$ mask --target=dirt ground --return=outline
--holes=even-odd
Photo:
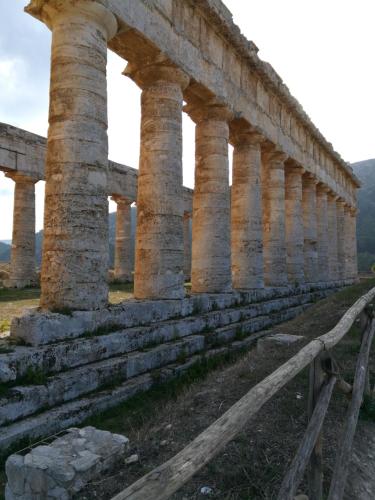
[[[130,454],[138,454],[139,462],[126,466],[120,463],[120,470],[91,484],[78,498],[82,500],[95,498],[106,500],[176,454],[247,392],[253,386],[284,362],[311,339],[325,333],[334,326],[356,299],[375,285],[375,280],[369,280],[334,295],[316,304],[299,317],[275,328],[274,332],[303,335],[305,339],[297,345],[269,350],[261,355],[254,350],[244,355],[232,365],[222,366],[193,384],[174,386],[172,391],[167,387],[156,395],[146,395],[94,419],[89,422],[100,428],[124,434],[129,437],[131,445]],[[176,500],[188,500],[208,498],[200,493],[202,487],[208,486],[212,491],[209,498],[232,500],[266,500],[275,499],[283,476],[305,430],[307,422],[307,396],[308,374],[306,369],[267,403],[256,416],[249,421],[245,429],[213,460],[198,473],[172,498]],[[325,423],[324,439],[325,481],[326,489],[334,462],[336,443],[339,437],[348,401],[339,393],[334,393]],[[352,331],[334,350],[333,354],[347,380],[352,382],[359,345],[358,327],[354,327]],[[373,414],[368,415],[364,410],[361,418],[374,418]],[[299,492],[306,493],[306,484],[302,483]],[[371,369],[375,371],[375,357],[372,356]]]

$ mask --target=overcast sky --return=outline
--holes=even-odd
[[[248,39],[253,40],[259,48],[259,57],[271,63],[321,131],[347,161],[353,162],[375,157],[374,123],[375,111],[375,68],[374,59],[375,37],[374,23],[375,15],[375,0],[225,0],[227,7],[232,11],[234,19]],[[51,34],[44,25],[22,11],[28,0],[0,0],[0,121],[43,135],[47,132],[48,95]],[[140,91],[133,83],[120,74],[127,63],[110,52],[108,62],[109,132],[109,158],[137,168],[139,151]],[[13,182],[0,174],[0,239],[11,239]],[[184,184],[193,188],[194,156],[194,128],[190,119],[184,116]],[[44,182],[37,183],[37,230],[42,227]],[[109,210],[115,210],[112,203]]]

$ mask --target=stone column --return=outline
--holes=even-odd
[[[266,286],[284,286],[288,284],[286,258],[285,221],[285,176],[284,163],[288,156],[281,152],[265,152],[262,156],[262,191],[263,225],[264,263],[265,281]]]
[[[141,109],[142,114],[141,125],[141,149],[138,182],[136,248],[134,286],[134,296],[139,299],[178,299],[184,297],[184,262],[183,217],[182,164],[182,119],[183,91],[189,82],[189,78],[180,69],[161,63],[140,67],[129,64],[124,73],[131,78],[142,88]]]
[[[356,224],[357,210],[353,207],[349,207],[347,214],[348,236],[349,245],[348,248],[348,279],[356,279],[358,275],[357,254],[357,247]]]
[[[133,280],[132,269],[132,250],[131,227],[131,204],[132,202],[121,196],[113,196],[112,198],[117,204],[116,223],[115,246],[115,254],[114,277],[117,280],[124,282],[129,282]]]
[[[344,252],[345,256],[344,271],[344,279],[348,280],[352,278],[351,263],[352,262],[351,257],[352,246],[351,235],[351,208],[347,203],[344,206]]]
[[[6,175],[15,181],[14,196],[13,223],[13,228],[11,254],[10,271],[9,280],[6,281],[6,286],[13,288],[21,288],[36,284],[36,267],[35,244],[35,184],[37,180],[30,177],[15,173],[9,173]]]
[[[231,192],[231,248],[233,288],[241,289],[264,288],[264,283],[262,202],[261,181],[261,144],[264,140],[261,135],[250,131],[240,131],[232,135],[232,141],[234,145],[233,160],[233,176]]]
[[[330,190],[323,184],[319,183],[317,187],[316,197],[317,211],[317,242],[318,264],[318,271],[319,281],[326,282],[324,281],[329,281],[328,252],[328,225],[327,202],[327,192]]]
[[[184,273],[185,281],[189,281],[191,278],[191,269],[192,249],[191,226],[190,224],[191,220],[191,214],[185,211],[183,221],[184,225],[183,228],[184,250]]]
[[[218,105],[205,105],[200,106],[188,105],[185,109],[196,123],[196,153],[195,184],[193,200],[192,241],[192,293],[224,293],[231,290],[231,260],[230,237],[230,199],[228,150],[229,130],[228,122],[232,117],[226,107]]]
[[[346,258],[347,260],[346,251],[346,246],[345,241],[346,237],[345,230],[345,209],[344,211],[345,204],[345,200],[339,199],[336,203],[337,225],[337,236],[338,258],[338,279],[345,279],[346,265]]]
[[[107,119],[107,84],[106,79],[107,41],[117,33],[117,22],[115,17],[101,2],[78,0],[74,2],[62,2],[58,0],[40,1],[33,0],[27,11],[46,22],[52,31],[52,43],[49,124],[46,165],[45,203],[41,306],[53,310],[91,310],[107,305],[108,235],[107,169],[108,163]]]
[[[303,283],[305,279],[304,272],[304,232],[302,202],[302,176],[304,172],[303,167],[287,165],[285,169],[285,228],[286,244],[287,266],[288,279],[291,284],[299,284]]]
[[[336,281],[338,278],[338,252],[337,229],[337,220],[336,203],[337,197],[334,193],[330,191],[327,197],[328,223],[328,259],[329,279],[332,281]]]
[[[319,280],[318,265],[317,236],[317,197],[316,190],[317,180],[310,174],[306,174],[303,176],[302,209],[303,213],[304,235],[304,262],[305,282],[315,282]]]

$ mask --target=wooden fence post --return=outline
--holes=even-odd
[[[320,433],[317,439],[311,455],[308,472],[309,500],[322,500],[323,496],[323,465],[322,442],[322,435]],[[308,416],[310,420],[319,396],[320,391],[325,378],[325,373],[322,364],[322,356],[318,355],[310,365],[309,382]]]

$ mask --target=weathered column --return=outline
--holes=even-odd
[[[337,196],[330,191],[327,197],[328,223],[328,258],[329,280],[334,281],[338,279],[338,254],[337,231],[337,221],[336,202]]]
[[[182,164],[182,118],[183,90],[189,84],[189,79],[180,69],[159,62],[145,67],[129,64],[124,73],[130,77],[142,88],[141,109],[141,149],[138,182],[136,248],[134,286],[135,298],[174,299],[184,298],[184,262],[183,217]]]
[[[304,233],[302,203],[302,176],[304,172],[303,167],[287,165],[285,169],[285,226],[286,244],[287,266],[288,279],[290,283],[295,284],[303,283],[305,279],[304,272]]]
[[[37,180],[30,177],[15,173],[9,173],[6,175],[15,181],[14,195],[13,224],[12,243],[11,252],[10,273],[9,280],[6,281],[6,286],[14,288],[22,288],[36,283],[35,235],[35,184]]]
[[[228,125],[231,115],[225,106],[215,105],[189,106],[185,108],[196,124],[196,153],[195,184],[193,200],[192,241],[192,293],[219,293],[231,291],[230,209],[229,171],[228,152],[229,129]]]
[[[191,214],[185,211],[184,215],[183,224],[184,253],[184,273],[185,281],[189,281],[191,278],[191,269],[192,249],[191,226],[190,227],[191,218]]]
[[[41,283],[42,287],[41,306],[50,309],[88,310],[98,308],[107,304],[108,234],[107,170],[108,166],[107,115],[107,84],[106,79],[107,41],[117,33],[117,22],[115,16],[99,2],[79,0],[72,2],[33,0],[28,8],[29,12],[44,21],[52,31],[52,42],[49,125],[47,149],[43,257]]]
[[[117,280],[125,282],[129,282],[133,280],[132,271],[132,250],[131,227],[131,201],[121,196],[113,196],[112,198],[117,204],[116,223],[115,246],[115,254],[114,277]]]
[[[305,282],[315,282],[319,280],[318,266],[317,235],[317,197],[316,190],[317,180],[310,174],[305,174],[303,177],[302,208],[303,214],[304,236],[304,262]]]
[[[323,184],[319,183],[317,186],[316,198],[317,212],[317,242],[318,264],[318,270],[319,280],[323,282],[325,281],[329,281],[328,252],[328,225],[327,202],[327,192],[330,190]]]
[[[345,241],[346,237],[345,230],[345,212],[344,208],[345,204],[345,201],[339,198],[336,202],[337,226],[337,236],[338,258],[338,279],[345,279],[346,265],[346,246]]]
[[[344,277],[347,281],[352,278],[352,272],[351,265],[352,261],[351,256],[352,248],[351,233],[352,229],[351,224],[351,207],[345,203],[344,208],[344,252],[345,256],[344,269]]]
[[[259,133],[244,131],[237,131],[233,134],[232,141],[234,145],[233,160],[233,172],[231,194],[231,251],[233,288],[241,289],[264,288],[264,282],[262,201],[261,182],[261,144],[264,139]]]
[[[284,163],[288,156],[281,152],[265,152],[262,156],[262,191],[263,225],[264,263],[265,283],[268,286],[285,286],[288,282],[287,276],[286,253],[285,230],[285,178]]]
[[[348,229],[349,251],[349,262],[348,269],[349,267],[348,279],[356,279],[358,275],[357,252],[357,246],[356,225],[357,211],[354,207],[350,207],[347,217]]]

